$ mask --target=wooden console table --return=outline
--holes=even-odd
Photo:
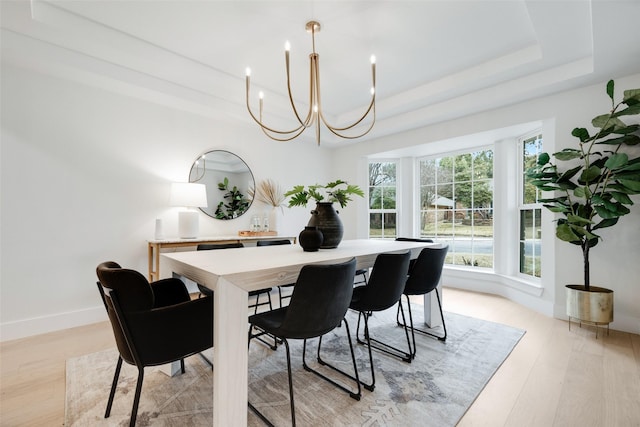
[[[227,243],[246,243],[256,242],[260,240],[278,240],[289,239],[294,245],[298,237],[292,236],[257,235],[245,236],[231,236],[213,236],[189,239],[175,238],[156,240],[148,240],[148,278],[150,282],[156,281],[160,278],[159,274],[160,270],[160,253],[162,249],[169,248],[173,248],[196,247],[200,244]]]

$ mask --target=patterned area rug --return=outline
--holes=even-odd
[[[396,426],[400,425],[455,426],[495,372],[508,356],[525,332],[511,327],[451,313],[445,313],[448,335],[447,341],[443,342],[421,335],[416,336],[418,350],[416,359],[410,364],[374,350],[376,388],[372,393],[364,389],[359,402],[302,367],[302,341],[291,341],[297,424],[307,426]],[[114,349],[67,360],[66,426],[128,426],[137,373],[137,368],[123,364],[110,419],[103,418],[118,352]],[[153,368],[146,368],[138,417],[137,426],[207,426],[212,424],[212,372],[200,357],[194,356],[186,360],[187,374],[170,377]],[[276,425],[290,425],[290,419],[285,350],[283,345],[274,352],[256,340],[251,342],[249,358],[249,400]],[[344,325],[324,338],[322,349],[323,359],[348,371],[352,371]],[[371,336],[399,346],[406,345],[403,330],[395,325],[395,310],[376,314],[370,321]],[[355,386],[324,367],[318,366],[315,359],[317,340],[312,340],[307,347],[307,363],[348,386]],[[359,374],[369,383],[370,371],[366,346],[355,345]],[[265,425],[253,412],[248,411],[248,425],[253,426]],[[348,318],[352,337],[355,333],[357,315],[350,313]],[[420,322],[422,307],[416,305],[414,313]]]

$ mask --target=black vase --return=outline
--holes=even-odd
[[[323,241],[320,248],[325,249],[336,248],[342,240],[344,230],[342,223],[337,211],[333,208],[333,203],[325,202],[317,202],[316,209],[311,211],[311,217],[307,225],[310,226],[316,226],[322,233],[323,237]]]
[[[318,250],[323,242],[323,234],[319,231],[317,227],[313,226],[306,226],[304,230],[299,234],[298,239],[299,243],[303,250],[309,252],[318,251]]]

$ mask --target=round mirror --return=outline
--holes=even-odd
[[[213,150],[203,154],[193,163],[189,176],[189,182],[205,183],[207,191],[207,208],[199,208],[208,215],[216,219],[227,220],[236,218],[247,212],[253,200],[248,194],[256,187],[253,175],[246,163],[238,156],[230,152],[222,150]]]

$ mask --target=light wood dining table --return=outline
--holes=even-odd
[[[358,269],[372,267],[378,254],[411,251],[413,259],[417,257],[422,248],[438,244],[421,242],[406,242],[387,240],[360,239],[342,241],[337,248],[305,253],[299,245],[287,245],[230,249],[218,251],[198,251],[167,253],[162,254],[161,277],[166,278],[176,273],[206,286],[214,291],[214,329],[213,426],[247,426],[248,361],[248,291],[295,283],[301,268],[308,264],[338,263],[356,257]]]

